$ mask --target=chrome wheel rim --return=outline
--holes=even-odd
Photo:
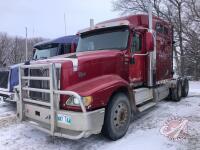
[[[113,120],[114,125],[116,129],[119,129],[124,127],[125,126],[126,126],[128,119],[128,109],[127,105],[123,103],[119,103],[116,107],[114,111]]]

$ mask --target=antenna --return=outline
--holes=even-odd
[[[90,28],[93,29],[94,27],[94,19],[90,19]]]
[[[65,31],[65,35],[67,35],[66,26],[66,14],[64,12],[64,19]]]
[[[26,53],[25,51],[26,55],[26,62],[28,59],[28,46],[27,43],[28,45],[27,41],[28,43],[27,38],[27,29],[28,31],[27,27],[25,27],[26,37],[25,43],[25,47]]]

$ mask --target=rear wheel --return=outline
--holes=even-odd
[[[189,83],[188,79],[185,78],[183,81],[182,88],[182,97],[187,97],[188,96],[189,88]]]
[[[117,140],[124,136],[126,133],[128,129],[130,122],[131,114],[131,110],[129,101],[128,97],[124,94],[123,93],[119,93],[115,95],[114,96],[109,103],[106,109],[106,111],[103,128],[102,131],[104,135],[108,138],[112,140]]]
[[[182,94],[182,88],[181,81],[179,80],[177,80],[176,87],[172,88],[171,91],[171,96],[172,100],[177,102],[181,100]]]

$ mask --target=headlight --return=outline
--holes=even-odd
[[[66,105],[71,106],[80,106],[80,102],[79,101],[76,97],[72,96],[70,97],[69,98],[66,102]],[[84,106],[88,106],[91,105],[91,104],[93,100],[91,96],[86,96],[88,97],[82,97],[83,102]]]
[[[66,105],[73,106],[80,106],[80,103],[78,99],[73,96],[69,97],[70,98],[66,101]]]

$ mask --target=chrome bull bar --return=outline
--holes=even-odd
[[[24,121],[29,123],[35,127],[43,131],[48,133],[53,136],[57,136],[66,138],[71,139],[80,139],[80,138],[89,136],[87,132],[85,131],[80,131],[79,134],[73,135],[61,132],[60,133],[57,129],[57,125],[56,121],[57,117],[57,112],[61,111],[59,106],[60,102],[60,95],[64,95],[73,96],[79,100],[82,111],[82,115],[87,119],[86,109],[83,102],[82,97],[78,94],[72,91],[63,91],[58,89],[58,82],[60,82],[57,78],[56,73],[56,69],[61,67],[57,64],[52,63],[50,64],[41,64],[21,65],[19,68],[19,85],[18,89],[19,91],[17,95],[18,99],[17,100],[17,115],[20,122]],[[27,106],[28,105],[33,106],[37,108],[37,106],[45,107],[45,110],[47,107],[50,114],[50,128],[47,129],[41,126],[38,122],[34,121],[30,121],[31,117],[27,117],[26,114],[25,106]],[[45,102],[41,100],[36,100],[29,98],[29,92],[32,92],[31,91],[44,93],[48,93],[50,94],[50,98],[49,102]],[[29,86],[31,80],[45,81],[49,81],[49,89],[32,88]],[[30,69],[48,69],[49,71],[49,77],[31,76],[30,74]],[[25,69],[28,69],[28,75],[24,74]],[[24,84],[24,81],[26,81],[26,84]]]

